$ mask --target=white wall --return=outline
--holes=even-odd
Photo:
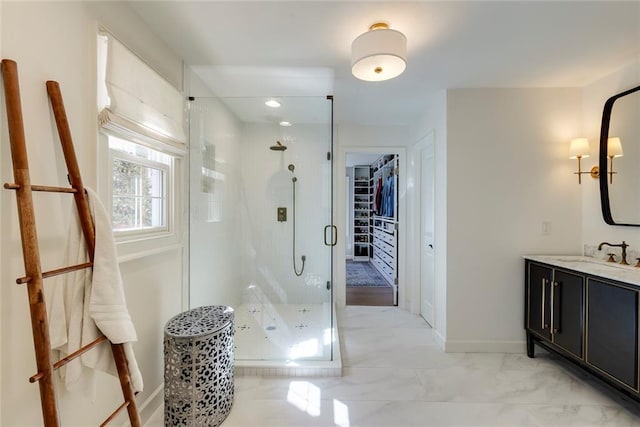
[[[251,255],[243,265],[243,270],[253,272],[243,283],[248,286],[251,282],[259,287],[271,303],[286,303],[293,304],[330,302],[330,295],[325,283],[330,280],[330,248],[324,244],[324,227],[330,223],[330,163],[326,159],[330,141],[329,126],[325,124],[298,124],[286,129],[289,138],[282,138],[280,126],[269,124],[246,123],[243,128],[240,165],[242,198],[239,206],[243,221],[241,228],[246,235],[243,244],[248,245]],[[296,265],[299,273],[302,266],[301,256],[306,255],[305,269],[300,277],[295,276],[293,268],[293,192],[292,173],[287,169],[290,164],[295,165],[294,173],[297,178],[296,187]],[[287,222],[278,222],[276,212],[278,207],[287,207]],[[277,139],[288,147],[284,152],[269,150]]]
[[[606,225],[602,219],[598,182],[585,175],[581,186],[576,182],[574,161],[568,160],[568,143],[571,138],[582,135],[587,136],[591,144],[591,158],[583,160],[583,169],[589,169],[598,162],[598,143],[603,104],[609,96],[640,84],[640,62],[635,62],[582,89],[469,89],[444,91],[427,97],[425,111],[412,128],[412,141],[417,141],[429,131],[434,131],[436,145],[436,335],[449,351],[522,351],[522,253],[582,253],[582,244],[595,245],[601,241],[628,241],[634,249],[640,248],[640,229]],[[415,177],[410,158],[408,200],[414,199],[412,181]],[[408,265],[410,280],[418,283],[419,265]],[[551,235],[541,235],[542,221],[551,221]],[[419,304],[418,291],[412,300]],[[418,312],[419,306],[410,306],[413,312]]]
[[[637,61],[597,81],[583,89],[583,102],[582,106],[583,122],[583,135],[589,139],[591,151],[591,157],[583,161],[583,169],[589,169],[594,165],[598,165],[598,153],[600,129],[604,104],[609,97],[628,89],[640,85],[640,61]],[[583,178],[582,190],[583,200],[582,206],[583,230],[582,242],[586,245],[596,245],[601,241],[618,242],[624,240],[631,245],[630,250],[640,251],[640,228],[632,227],[610,226],[605,223],[601,214],[598,180],[594,180],[587,176]],[[623,151],[626,145],[623,140]]]
[[[241,202],[239,167],[242,124],[225,106],[220,100],[213,98],[203,98],[191,102],[190,189],[190,287],[190,307],[196,307],[206,305],[228,305],[236,308],[240,303],[243,289],[241,277],[242,269],[237,268],[246,258],[246,254],[240,253],[241,243],[239,206]],[[209,159],[207,167],[214,171],[217,176],[211,183],[207,191],[203,191],[202,183],[204,178],[201,173],[205,146],[209,147],[207,153],[214,158]],[[211,203],[208,198],[214,198],[216,202]]]
[[[523,348],[523,255],[532,253],[569,254],[581,253],[581,191],[567,161],[567,141],[581,131],[581,89],[461,89],[447,91],[447,320],[446,351],[506,351],[521,352]],[[542,221],[550,222],[550,235],[541,235]]]
[[[1,49],[3,57],[14,59],[18,64],[32,183],[62,185],[66,182],[65,169],[49,108],[44,83],[49,78],[60,82],[80,166],[86,186],[96,187],[96,151],[97,137],[96,112],[95,46],[97,21],[101,22],[173,82],[179,82],[182,68],[180,59],[154,37],[141,20],[125,4],[116,2],[2,2],[1,31]],[[2,403],[1,426],[41,425],[38,387],[28,383],[27,378],[35,372],[35,364],[25,288],[10,284],[23,272],[14,193],[3,191],[0,211],[1,239],[1,289]],[[182,309],[182,251],[178,249],[141,259],[129,260],[121,265],[129,309],[138,330],[139,341],[134,345],[145,382],[145,391],[138,396],[138,402],[144,405],[152,397],[162,398],[161,388],[163,379],[162,352],[163,326],[168,319]],[[54,195],[36,195],[37,220],[43,265],[47,269],[60,266],[65,237],[70,199]],[[97,425],[121,402],[118,382],[114,377],[100,377],[98,394],[95,401],[77,393],[60,393],[60,405],[64,425]],[[2,126],[0,173],[2,181],[13,181],[3,99],[1,116]],[[147,408],[151,413],[159,402],[157,398]]]
[[[335,128],[334,151],[335,155],[334,168],[334,223],[338,229],[338,239],[334,253],[334,300],[337,307],[344,307],[346,303],[346,244],[345,239],[340,237],[345,235],[344,231],[348,226],[345,213],[349,207],[345,205],[346,196],[345,191],[345,180],[346,154],[352,152],[366,152],[395,153],[399,154],[400,181],[398,186],[399,240],[398,256],[399,260],[398,273],[400,282],[399,295],[399,306],[404,309],[408,307],[412,292],[409,287],[414,285],[408,282],[406,273],[407,253],[407,237],[406,180],[407,161],[406,148],[410,140],[408,126],[375,126],[341,125]]]

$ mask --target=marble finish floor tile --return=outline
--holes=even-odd
[[[614,404],[610,406],[586,405],[535,406],[529,408],[530,413],[535,425],[553,427],[586,427],[590,426],[631,427],[636,427],[640,425],[640,420],[636,414],[617,405]]]
[[[470,404],[400,401],[393,402],[347,402],[351,419],[350,427],[373,427],[392,426],[405,427],[432,426],[436,427],[461,426],[535,426],[534,420],[526,407],[516,405],[496,404]]]
[[[382,329],[399,327],[408,328],[429,328],[428,324],[420,317],[394,307],[349,306],[337,310],[338,320],[338,325],[340,328],[357,327],[364,327]]]
[[[247,413],[234,408],[223,425],[225,427],[244,427],[248,426],[283,427],[324,426],[357,427],[373,427],[464,426],[536,426],[528,407],[508,405],[485,404],[465,405],[450,403],[428,403],[408,401],[356,401],[322,400],[318,406],[313,405],[296,407],[287,402],[277,401],[256,401],[256,411]]]
[[[423,384],[425,392],[421,399],[436,402],[466,402],[475,403],[480,402],[526,404],[570,404],[609,405],[613,403],[610,397],[579,380],[556,368],[547,368],[536,370],[507,370],[481,369],[461,367],[454,367],[441,369],[420,370],[418,374]]]
[[[415,400],[424,394],[424,388],[414,370],[398,368],[344,368],[342,377],[293,378],[279,377],[258,377],[258,382],[246,384],[247,388],[240,385],[236,386],[237,397],[256,400],[284,400],[297,390],[304,389],[317,390],[321,399],[360,400]]]
[[[555,427],[640,426],[640,404],[622,398],[593,378],[553,355],[537,348],[534,360],[523,354],[444,353],[437,346],[430,328],[420,317],[392,307],[357,307],[339,310],[337,314],[344,366],[342,377],[235,377],[235,398],[232,411],[221,427],[296,427],[319,426],[357,427],[474,426],[518,426]],[[145,426],[162,427],[162,407]]]

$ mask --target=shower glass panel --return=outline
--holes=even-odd
[[[190,229],[189,246],[190,306],[229,305],[235,309],[235,356],[237,360],[281,361],[287,363],[309,360],[331,360],[333,339],[332,260],[332,162],[327,154],[332,151],[332,101],[326,97],[277,97],[280,107],[274,108],[264,105],[269,98],[197,98],[190,102]]]

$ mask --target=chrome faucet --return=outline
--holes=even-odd
[[[604,245],[606,245],[610,247],[621,247],[621,256],[622,258],[619,264],[628,265],[626,258],[627,255],[626,250],[629,245],[624,241],[620,244],[613,244],[606,242],[601,242],[598,246],[598,250],[600,251]]]

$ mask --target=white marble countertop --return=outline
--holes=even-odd
[[[581,256],[549,255],[527,255],[523,257],[529,260],[547,264],[592,275],[640,286],[640,268],[616,263],[612,263],[591,257]]]

